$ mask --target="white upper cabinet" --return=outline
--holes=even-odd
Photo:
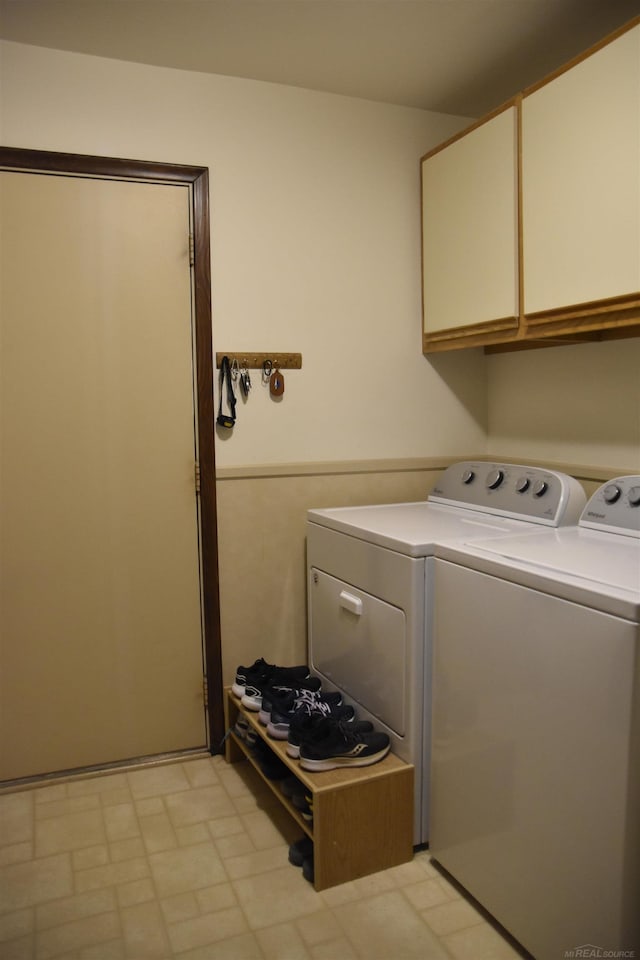
[[[425,348],[433,341],[462,338],[490,330],[513,330],[518,324],[518,194],[517,171],[517,111],[514,103],[422,158],[422,191],[423,305]]]
[[[526,315],[549,311],[556,316],[583,305],[619,297],[621,306],[640,292],[640,24],[522,98],[522,210],[524,309]]]

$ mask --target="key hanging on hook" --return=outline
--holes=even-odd
[[[284,392],[285,387],[284,382],[284,377],[276,365],[275,371],[271,375],[269,382],[270,390],[270,394],[273,396],[281,396]]]
[[[248,397],[252,385],[250,376],[245,362],[243,362],[240,371],[240,384],[245,398]]]

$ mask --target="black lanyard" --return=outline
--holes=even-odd
[[[229,358],[225,355],[222,359],[220,368],[219,381],[219,408],[217,420],[217,424],[222,427],[231,428],[234,426],[236,418],[235,414],[236,400],[234,393],[232,384]],[[227,415],[222,413],[222,407],[225,377],[227,382],[227,403],[230,411]]]

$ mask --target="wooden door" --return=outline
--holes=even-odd
[[[202,529],[194,476],[199,436],[193,316],[194,287],[190,253],[192,197],[188,183],[158,183],[4,170],[0,177],[1,486],[0,677],[0,780],[9,780],[206,746],[208,739],[202,681],[207,669],[203,650]]]

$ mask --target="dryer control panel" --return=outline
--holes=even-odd
[[[587,503],[580,518],[579,526],[601,530],[640,538],[640,475],[628,475],[611,480],[599,487]]]
[[[428,499],[432,502],[452,505],[553,526],[576,524],[586,503],[586,496],[582,487],[575,478],[559,472],[532,466],[478,461],[464,461],[450,465],[439,477]]]

